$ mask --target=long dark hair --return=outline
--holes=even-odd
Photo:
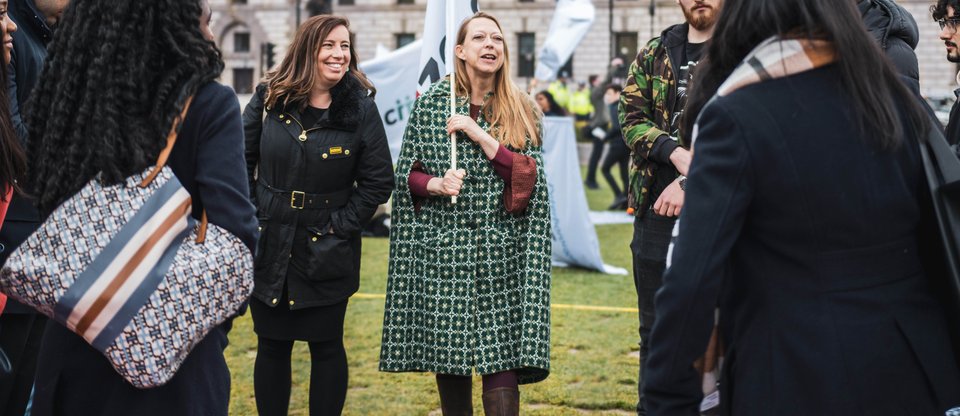
[[[724,81],[752,49],[764,40],[775,35],[786,35],[797,38],[820,39],[832,42],[837,54],[836,62],[844,89],[852,98],[857,116],[857,126],[868,142],[886,150],[900,144],[905,131],[897,109],[897,103],[904,105],[911,130],[923,138],[929,127],[926,114],[915,98],[903,84],[892,65],[867,32],[853,2],[834,0],[802,0],[782,1],[760,0],[725,0],[707,51],[707,56],[697,67],[683,119],[684,136],[688,137],[698,114]]]
[[[40,211],[46,215],[100,172],[103,183],[114,184],[154,163],[166,143],[165,138],[186,100],[203,85],[218,78],[223,68],[220,52],[212,42],[205,40],[200,28],[201,0],[73,0],[66,10],[49,50],[48,58],[26,114],[27,125],[30,129],[29,160],[32,182]]]
[[[326,39],[333,30],[342,25],[349,31],[349,21],[342,16],[320,15],[309,19],[300,26],[283,60],[279,66],[267,72],[265,79],[268,87],[265,103],[269,108],[280,103],[283,107],[290,105],[302,110],[308,105],[310,94],[317,82],[318,74],[317,55]],[[363,87],[375,93],[375,88],[359,68],[359,58],[352,41],[350,47],[350,61],[348,65],[349,71],[343,76],[354,76]]]
[[[549,108],[545,114],[555,115],[559,116],[563,116],[567,115],[566,110],[558,104],[553,96],[553,94],[546,90],[542,90],[535,95],[541,95],[547,100]]]
[[[9,104],[7,84],[8,75],[6,71],[0,69],[0,92],[0,201],[7,202],[6,195],[7,186],[11,187],[17,192],[23,192],[18,181],[24,176],[26,169],[26,158],[18,137],[13,128]]]

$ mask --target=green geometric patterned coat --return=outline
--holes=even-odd
[[[496,173],[480,147],[461,133],[457,140],[458,166],[467,173],[457,204],[451,204],[449,197],[432,197],[423,201],[416,213],[408,185],[409,172],[416,161],[420,161],[428,174],[441,177],[450,166],[450,140],[445,128],[449,113],[449,79],[439,82],[418,99],[407,126],[396,172],[397,184],[393,199],[389,273],[379,370],[390,372],[421,371],[457,375],[488,374],[515,369],[521,384],[541,381],[549,375],[550,319],[551,225],[547,190],[540,146],[529,146],[524,150],[509,149],[535,159],[537,179],[526,211],[518,215],[507,213],[503,200],[504,181]],[[468,102],[464,96],[458,102],[458,114],[469,114]],[[486,131],[490,128],[481,111],[478,125]]]

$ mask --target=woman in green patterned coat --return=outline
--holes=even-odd
[[[436,373],[443,415],[472,415],[472,370],[483,376],[483,405],[487,415],[517,415],[519,410],[519,384],[539,382],[549,375],[550,283],[551,233],[549,205],[541,155],[540,113],[533,101],[510,81],[508,53],[498,21],[482,11],[467,20],[459,29],[455,51],[458,115],[449,115],[449,78],[438,83],[418,99],[408,124],[396,172],[390,264],[380,364],[381,372],[427,371]],[[457,132],[458,170],[450,169],[450,133]],[[458,196],[456,205],[449,197]]]

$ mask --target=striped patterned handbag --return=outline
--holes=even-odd
[[[35,233],[14,252],[0,271],[0,290],[66,326],[104,354],[119,374],[135,387],[148,388],[162,385],[170,380],[191,350],[213,328],[235,314],[251,293],[253,286],[253,261],[251,252],[239,239],[220,227],[206,223],[205,212],[199,225],[191,216],[192,198],[165,164],[176,138],[179,122],[175,122],[156,166],[128,178],[121,184],[103,187],[96,178],[57,208]],[[182,120],[191,104],[189,99],[178,120]]]

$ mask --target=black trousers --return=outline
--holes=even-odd
[[[654,304],[655,295],[662,285],[662,278],[666,265],[666,257],[675,218],[665,217],[656,214],[649,210],[642,217],[638,216],[634,223],[634,235],[631,245],[631,249],[633,256],[634,281],[638,298],[640,347],[640,368],[638,378],[638,392],[637,415],[646,415],[646,403],[642,392],[643,388],[643,369],[649,350],[649,336],[656,319]]]
[[[598,139],[592,135],[592,128],[588,126],[583,129],[583,136],[591,139],[593,144],[588,163],[586,178],[585,182],[589,184],[597,184],[596,175],[600,160],[603,154],[605,143],[604,139]]]
[[[43,315],[33,313],[23,314],[4,313],[0,318],[0,347],[6,355],[11,365],[10,373],[0,371],[0,414],[7,415],[23,415],[33,387],[38,355],[47,318]]]
[[[600,170],[617,198],[624,196],[628,188],[629,174],[628,168],[630,153],[629,149],[620,137],[614,137],[608,148],[607,154],[604,158]],[[614,166],[618,166],[622,187],[619,187],[611,171]]]

